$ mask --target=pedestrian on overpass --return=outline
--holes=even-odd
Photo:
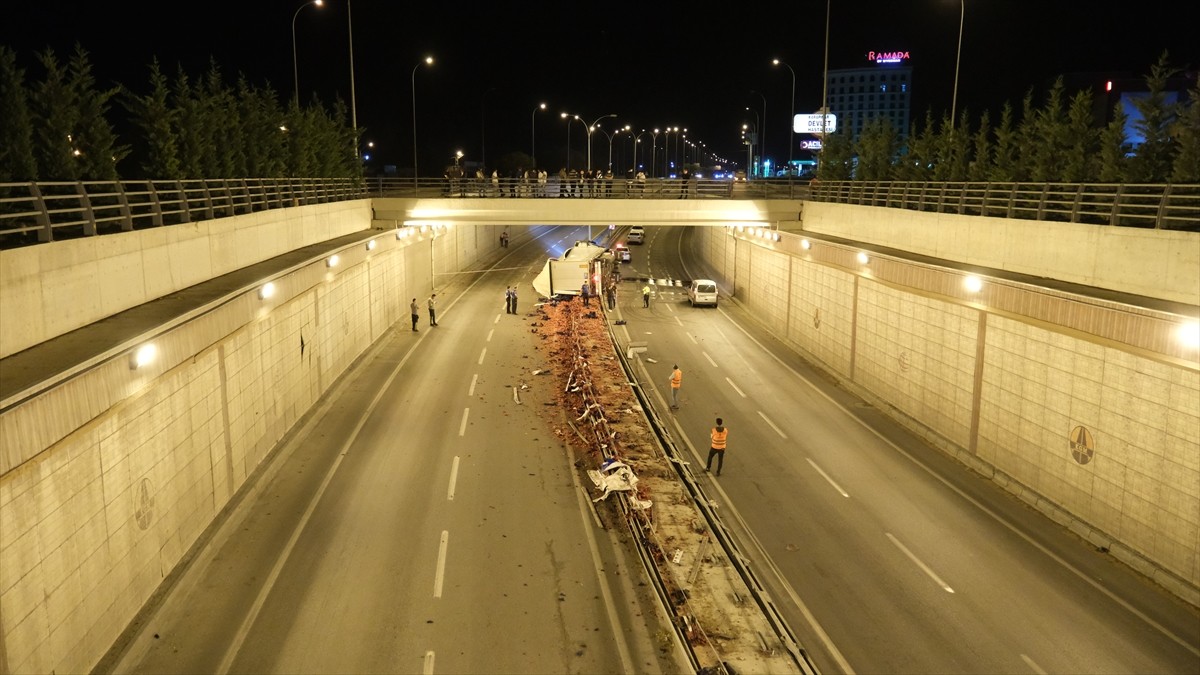
[[[419,319],[419,307],[415,296],[410,303],[410,309],[412,325],[412,331],[417,333],[418,329],[417,326]]]
[[[643,308],[649,308],[651,290],[648,284],[645,284],[642,289],[643,301]]]
[[[710,430],[710,451],[707,458],[705,472],[709,472],[713,458],[716,457],[718,463],[716,475],[720,477],[723,466],[723,458],[725,453],[727,442],[728,430],[723,424],[722,418],[716,418],[716,426]]]
[[[669,381],[671,389],[672,400],[671,409],[679,409],[679,404],[678,397],[682,379],[682,373],[678,365],[674,365]]]

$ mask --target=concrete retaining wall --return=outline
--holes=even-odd
[[[921,212],[905,209],[810,202],[804,203],[803,228],[808,231],[954,261],[1200,306],[1200,233],[999,218]]]
[[[986,290],[979,300],[967,301],[942,292],[937,271],[904,268],[905,261],[875,255],[867,267],[855,267],[853,250],[823,241],[820,257],[801,249],[795,235],[783,234],[777,243],[725,228],[695,228],[693,246],[713,276],[776,335],[920,435],[1099,546],[1103,546],[1196,606],[1200,600],[1200,365],[1194,349],[1186,360],[990,308],[987,299],[1022,292],[1020,288]],[[1089,305],[1080,298],[1073,312],[1125,312],[1118,321],[1129,335],[1169,330],[1170,316]],[[1029,306],[1047,304],[1044,297]]]
[[[370,217],[370,200],[357,200],[274,210],[139,231],[54,242],[33,247],[0,250],[0,358],[151,300],[284,253],[361,230]]]
[[[228,297],[219,307],[153,339],[160,349],[158,362],[132,371],[127,358],[113,358],[0,415],[0,434],[8,464],[0,470],[0,673],[89,672],[194,543],[290,429],[368,347],[400,319],[406,328],[409,299],[428,297],[432,274],[451,274],[468,267],[495,248],[496,232],[487,227],[450,228],[430,242],[432,231],[400,240],[391,232],[369,232],[369,213],[356,210],[342,214],[349,223],[333,228],[363,231],[363,243],[374,235],[378,244],[371,252],[359,242],[340,251],[341,265],[329,270],[322,256],[276,276],[277,295],[266,302],[257,297],[258,283]],[[130,258],[158,266],[156,255],[174,255],[168,247]],[[131,277],[142,278],[146,270],[132,270]],[[158,232],[133,235],[159,239]]]

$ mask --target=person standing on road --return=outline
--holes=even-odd
[[[643,308],[649,308],[651,290],[648,284],[644,285],[642,290],[643,300]]]
[[[410,309],[412,325],[412,331],[417,333],[418,329],[417,326],[419,319],[419,307],[416,298],[413,298],[410,304]]]
[[[512,286],[510,292],[511,313],[515,315],[519,312],[517,310],[518,294],[518,286]]]
[[[585,307],[589,306],[589,285],[587,281],[584,281],[581,288],[581,296]]]
[[[427,302],[430,326],[437,326],[438,324],[436,320],[436,295],[434,292],[429,298]]]
[[[609,310],[614,310],[616,303],[616,289],[614,284],[610,283],[606,289],[607,302]]]
[[[720,477],[723,466],[723,459],[727,444],[728,430],[723,424],[722,418],[716,418],[716,426],[710,430],[710,451],[707,458],[705,472],[709,472],[711,467],[712,460],[716,457],[718,465],[716,475]]]
[[[671,389],[672,400],[671,409],[679,409],[679,404],[678,397],[682,379],[682,373],[678,365],[674,365],[669,381]]]

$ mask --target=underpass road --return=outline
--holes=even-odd
[[[765,333],[737,302],[723,301],[719,308],[690,308],[684,289],[672,280],[709,276],[689,269],[684,228],[647,228],[647,242],[629,265],[638,275],[655,280],[656,296],[648,310],[627,282],[618,314],[628,322],[618,334],[621,341],[646,340],[648,350],[640,355],[652,381],[644,383],[684,444],[692,449],[692,472],[702,476],[710,428],[719,415],[731,431],[723,476],[707,476],[725,519],[762,550],[758,569],[777,572],[772,594],[823,672],[1066,673],[1194,673],[1200,671],[1200,619],[1195,612],[1127,568],[1092,549],[1074,535],[913,436],[835,384]],[[680,410],[668,411],[668,374],[676,362],[684,372]]]
[[[301,423],[241,501],[130,638],[114,672],[355,673],[602,673],[675,671],[679,667],[659,650],[660,612],[637,581],[643,577],[635,555],[597,525],[572,477],[571,458],[550,427],[562,413],[547,405],[554,381],[530,374],[541,365],[531,346],[529,281],[544,260],[542,243],[584,237],[573,231],[546,228],[537,242],[511,249],[493,272],[439,281],[439,326],[429,327],[424,315],[417,334],[405,322],[369,351]],[[504,286],[521,284],[519,315],[507,315],[503,308]]]

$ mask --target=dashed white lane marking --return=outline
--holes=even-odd
[[[483,362],[487,351],[486,346],[481,352],[480,356],[478,360],[477,365],[482,365]]]
[[[775,424],[761,411],[757,411],[758,413],[775,432],[782,438],[786,440],[787,438],[786,434]]]
[[[814,462],[810,459],[806,458],[806,461],[840,493],[844,497],[849,498],[849,494],[845,491],[834,481]]]
[[[447,499],[451,501],[454,499],[458,469],[460,462],[460,457],[455,456],[453,460],[448,488]]]
[[[448,531],[443,531],[440,538],[437,566],[435,576],[434,589],[433,598],[440,598],[442,595],[446,557],[448,544]]]
[[[710,355],[707,354],[707,352],[701,351],[704,356],[710,363],[713,367],[719,367],[717,363],[712,359]]]
[[[1025,654],[1021,654],[1020,657],[1033,671],[1039,675],[1047,675],[1046,671],[1041,668],[1038,664]]]
[[[923,571],[948,593],[954,593],[954,590],[942,580],[922,561],[918,558],[894,536],[890,533],[885,533],[888,538],[911,560]]]
[[[469,412],[470,408],[468,407],[463,409],[464,410],[460,424],[459,433],[460,437],[465,435],[465,430],[469,416]]]
[[[486,342],[490,342],[494,333],[494,329],[493,329],[489,331],[485,340]]]
[[[474,374],[471,381],[468,394],[468,395],[473,397],[478,377],[478,374]]]
[[[695,337],[691,334],[689,333],[685,333],[694,344],[698,344],[698,342]]]
[[[739,389],[730,378],[727,377],[725,378],[728,383],[741,397],[745,398],[746,394]]]

